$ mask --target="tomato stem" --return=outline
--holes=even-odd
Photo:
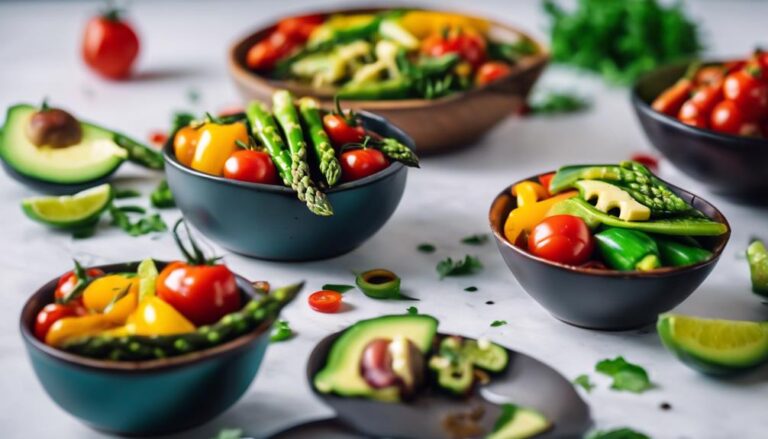
[[[173,236],[177,246],[187,261],[191,265],[214,265],[221,257],[206,258],[205,253],[202,251],[193,238],[189,228],[183,218],[180,218],[175,224],[173,228]],[[182,223],[186,231],[187,237],[192,250],[191,253],[182,242],[178,229]]]
[[[75,285],[68,294],[57,301],[60,304],[65,305],[78,298],[93,279],[76,259],[73,259],[74,263],[73,275],[74,275],[77,281]]]

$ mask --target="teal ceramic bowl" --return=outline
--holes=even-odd
[[[164,147],[166,176],[177,205],[181,210],[185,219],[207,237],[233,252],[262,259],[284,261],[302,261],[323,259],[342,255],[356,248],[375,234],[388,220],[397,208],[405,189],[408,168],[398,162],[394,162],[384,170],[362,179],[341,184],[327,191],[327,196],[334,209],[334,215],[327,217],[318,216],[310,212],[304,204],[298,200],[293,190],[283,186],[243,182],[205,174],[183,165],[175,158],[171,142]],[[360,111],[364,127],[385,137],[392,137],[414,150],[413,141],[399,129],[381,117]]]
[[[59,407],[92,428],[120,435],[138,436],[168,433],[185,429],[207,422],[233,405],[245,392],[256,375],[269,342],[269,330],[273,322],[269,320],[253,332],[216,347],[166,359],[136,362],[120,362],[92,359],[71,354],[44,344],[34,337],[32,330],[36,316],[40,309],[52,301],[58,278],[47,283],[29,298],[22,311],[20,324],[22,337],[33,368],[43,388]],[[107,273],[135,271],[137,262],[98,267]],[[257,295],[249,282],[237,275],[238,284],[244,295]],[[166,264],[158,263],[158,269]]]

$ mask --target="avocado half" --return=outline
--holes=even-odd
[[[314,376],[314,386],[320,393],[333,393],[343,396],[360,396],[385,401],[395,401],[399,398],[396,389],[374,389],[365,380],[360,372],[360,365],[364,349],[375,339],[391,339],[395,337],[404,337],[414,343],[423,354],[430,350],[437,331],[438,321],[433,317],[425,315],[389,315],[361,321],[348,328],[334,343],[329,353],[325,366]]]
[[[26,129],[30,119],[39,108],[26,104],[11,106],[7,113],[6,122],[0,138],[0,158],[15,172],[25,177],[51,183],[62,184],[75,184],[89,182],[102,178],[114,172],[127,157],[129,153],[115,142],[113,132],[85,122],[80,122],[83,134],[81,143],[63,148],[38,147],[27,138]]]

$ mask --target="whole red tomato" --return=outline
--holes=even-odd
[[[594,239],[586,223],[579,217],[568,215],[557,215],[546,218],[532,229],[528,244],[530,252],[537,256],[552,261],[572,265],[579,265],[585,263],[593,253],[594,247]]]
[[[740,106],[735,102],[731,100],[724,100],[717,104],[713,110],[711,116],[710,125],[713,130],[734,135],[740,135],[744,130],[746,120]]]
[[[723,92],[725,99],[732,100],[738,106],[741,111],[745,121],[754,122],[768,115],[768,84],[760,79],[760,69],[751,69],[748,67],[730,74],[726,78],[723,87]]]
[[[503,62],[494,61],[490,61],[482,64],[479,68],[475,76],[475,81],[476,85],[481,86],[495,81],[509,75],[511,71],[511,67],[507,64]]]
[[[120,79],[125,78],[129,75],[134,62],[138,55],[140,46],[138,37],[130,25],[121,19],[116,11],[111,11],[103,15],[93,18],[87,23],[83,39],[82,54],[84,60],[88,66],[101,75],[110,79]]]
[[[486,59],[486,43],[482,36],[473,33],[452,31],[447,35],[436,34],[426,38],[422,43],[421,52],[429,56],[436,57],[442,56],[451,53],[456,53],[463,59],[472,65],[473,69],[477,69]]]
[[[277,183],[277,173],[274,165],[269,155],[265,152],[249,150],[240,150],[233,153],[226,161],[224,165],[224,174],[225,178],[249,182],[268,184],[273,184]]]
[[[349,181],[357,180],[379,172],[389,166],[389,161],[380,151],[372,148],[365,148],[363,149],[357,149],[349,150],[341,154],[340,161],[344,180]]]
[[[178,260],[166,266],[159,275],[157,281],[157,295],[172,306],[193,323],[197,326],[211,324],[217,321],[226,314],[239,310],[241,306],[241,299],[234,275],[226,266],[221,264],[211,265],[192,265]]]
[[[323,125],[325,130],[333,144],[337,147],[350,143],[359,143],[363,141],[366,135],[365,129],[360,125],[351,125],[344,115],[334,113],[323,116]]]
[[[37,314],[34,327],[34,334],[39,340],[44,341],[47,334],[51,326],[57,321],[66,317],[72,317],[85,315],[87,312],[84,307],[77,304],[66,305],[55,303],[51,303],[47,305]]]
[[[69,295],[78,283],[78,279],[74,272],[75,271],[69,271],[60,277],[54,294],[55,299],[63,299]],[[105,275],[105,272],[97,268],[90,268],[85,271],[87,275],[92,278],[100,277]],[[82,295],[75,300],[75,303],[82,304]]]

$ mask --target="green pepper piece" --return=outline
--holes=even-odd
[[[578,216],[582,218],[590,228],[594,229],[601,224],[606,226],[630,229],[665,235],[692,236],[719,236],[729,231],[726,225],[703,217],[687,217],[658,219],[649,221],[625,221],[600,211],[581,198],[574,197],[559,202],[550,209],[546,216],[560,215],[564,214]]]
[[[751,275],[752,288],[753,292],[762,296],[768,297],[768,251],[762,241],[758,240],[754,240],[749,246],[746,251]]]
[[[337,94],[340,99],[355,100],[374,100],[399,99],[408,97],[411,87],[411,82],[404,77],[369,83],[365,83],[349,85],[341,88]]]
[[[699,247],[695,247],[683,244],[674,240],[657,237],[656,241],[662,261],[665,266],[672,266],[677,267],[691,265],[706,261],[712,257],[712,252]]]
[[[362,273],[356,277],[356,284],[361,291],[367,296],[376,299],[396,299],[400,297],[400,278],[392,271],[384,269],[373,269]]]
[[[650,236],[645,233],[635,230],[616,228],[608,228],[599,233],[595,234],[596,243],[604,261],[611,268],[621,271],[649,271],[661,266],[657,244]]]

